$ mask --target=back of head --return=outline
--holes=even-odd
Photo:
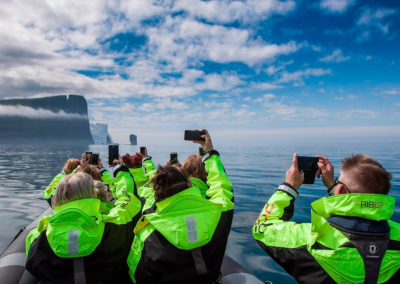
[[[75,173],[67,176],[62,179],[58,184],[51,202],[53,208],[58,206],[69,202],[86,198],[90,198],[95,196],[93,189],[93,180],[91,176],[82,172],[78,172],[80,173]]]
[[[156,174],[151,181],[154,187],[155,195],[156,202],[159,202],[167,198],[188,188],[190,183],[187,177],[182,170],[176,167],[172,166],[159,166]]]
[[[67,160],[63,167],[63,172],[68,175],[69,174],[70,174],[77,168],[80,163],[81,162],[77,159],[71,158]]]
[[[101,181],[101,175],[99,169],[94,166],[90,164],[86,164],[78,168],[76,172],[83,172],[88,174],[95,180]]]
[[[107,191],[106,187],[103,182],[95,180],[94,181],[94,189],[96,193],[96,196],[100,201],[105,202],[109,202],[110,200],[109,195]]]
[[[184,172],[188,178],[195,177],[200,179],[206,182],[207,176],[204,165],[202,161],[202,157],[199,155],[190,155],[183,163],[181,167]]]
[[[142,163],[143,155],[139,153],[136,153],[136,154],[132,156],[128,154],[122,156],[122,162],[129,168],[138,168],[142,167]]]
[[[341,172],[343,176],[349,184],[350,189],[351,187],[351,192],[364,193],[388,194],[391,187],[391,174],[386,171],[381,164],[369,156],[362,154],[356,154],[348,157],[342,160],[342,165]]]

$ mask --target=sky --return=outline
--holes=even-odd
[[[127,143],[131,132],[137,134],[140,143],[174,141],[182,138],[184,129],[206,128],[227,142],[241,140],[247,143],[255,143],[269,139],[307,139],[311,137],[352,137],[358,139],[372,135],[384,139],[400,136],[400,2],[394,1],[329,0],[311,1],[248,0],[234,1],[167,0],[163,1],[131,0],[109,1],[41,0],[19,1],[0,1],[0,99],[37,97],[72,94],[84,95],[87,100],[90,122],[108,123],[110,132],[116,142]]]

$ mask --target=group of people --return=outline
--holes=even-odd
[[[27,270],[41,283],[221,283],[221,267],[232,222],[234,205],[232,185],[226,173],[218,153],[213,147],[210,135],[204,128],[203,141],[197,141],[205,151],[205,155],[191,155],[181,164],[176,161],[168,161],[166,165],[156,167],[148,153],[131,155],[127,154],[115,161],[111,172],[104,168],[101,159],[97,166],[88,164],[84,153],[81,160],[69,159],[65,164],[61,173],[55,177],[43,194],[53,209],[53,214],[42,218],[26,239]],[[319,199],[312,204],[312,224],[298,224],[289,221],[294,213],[294,202],[299,194],[298,189],[303,183],[304,177],[297,165],[296,153],[284,181],[270,198],[253,226],[253,236],[260,246],[290,274],[303,283],[392,283],[400,281],[400,225],[390,220],[394,210],[395,197],[389,196],[391,175],[376,161],[367,155],[357,154],[344,159],[339,178],[334,179],[333,166],[326,157],[319,156],[318,175],[328,189],[329,196]]]

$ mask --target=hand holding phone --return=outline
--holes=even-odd
[[[91,158],[89,162],[92,165],[98,166],[99,162],[99,153],[92,153]]]
[[[315,178],[318,168],[318,162],[320,160],[316,157],[297,156],[298,165],[298,169],[299,171],[303,171],[304,175],[304,179],[303,184],[313,184],[315,180]]]
[[[207,134],[203,131],[195,130],[185,130],[184,135],[184,140],[191,141],[206,141],[204,140],[206,139],[201,136]]]
[[[193,130],[185,130],[185,140],[189,140],[201,145],[205,152],[209,152],[214,149],[212,144],[211,137],[209,133],[206,129],[202,129],[201,131],[197,129]]]
[[[199,147],[199,154],[200,156],[204,156],[206,154],[205,150],[201,147]]]
[[[141,146],[143,147],[140,147],[140,152],[143,156],[147,156],[147,148],[145,146]]]
[[[119,145],[111,144],[110,146],[109,144],[108,162],[110,166],[115,166],[114,160],[118,160],[119,158]]]

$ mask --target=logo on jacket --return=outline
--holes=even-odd
[[[373,255],[378,251],[378,248],[375,243],[371,242],[371,244],[370,242],[367,248],[367,251]]]

